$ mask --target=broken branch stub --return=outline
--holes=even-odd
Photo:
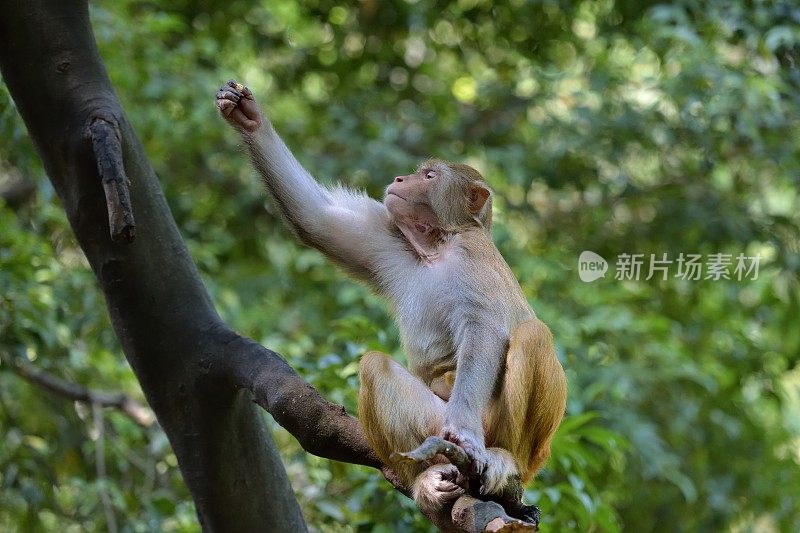
[[[135,224],[128,186],[128,179],[123,165],[121,140],[119,131],[115,123],[104,118],[97,117],[92,119],[88,129],[94,155],[105,194],[111,239],[116,242],[132,242],[135,238]]]

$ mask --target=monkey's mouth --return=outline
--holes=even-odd
[[[387,192],[387,197],[391,195],[391,196],[395,196],[405,201],[407,201],[407,199],[393,192]]]

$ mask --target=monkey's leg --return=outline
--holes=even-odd
[[[539,319],[521,323],[512,333],[497,396],[489,405],[484,420],[488,459],[481,478],[481,491],[501,503],[509,515],[535,524],[539,522],[540,512],[537,507],[524,505],[521,499],[523,485],[530,480],[549,457],[552,438],[564,414],[566,399],[566,378],[553,348],[552,337],[548,328]]]
[[[379,458],[385,463],[390,464],[403,482],[410,487],[414,498],[421,510],[435,522],[439,513],[464,493],[466,481],[455,466],[449,463],[439,464],[391,461],[390,457],[393,452],[403,452],[415,449],[428,437],[437,433],[442,425],[445,402],[437,396],[420,380],[401,365],[382,352],[369,352],[362,357],[360,364],[360,376],[361,384],[359,392],[358,414],[370,442]]]
[[[445,402],[438,397],[418,378],[386,354],[372,351],[365,354],[360,361],[360,385],[358,407],[358,416],[365,428],[366,434],[378,457],[387,464],[392,452],[406,452],[414,449],[428,437],[437,433],[442,423]]]
[[[511,335],[499,397],[491,407],[488,418],[487,445],[505,449],[516,464],[523,483],[529,481],[541,467],[549,456],[551,441],[563,417],[566,401],[567,383],[563,369],[555,354],[551,334],[547,326],[537,319],[521,323]],[[487,483],[494,488],[505,483],[496,479],[502,472],[487,472]]]

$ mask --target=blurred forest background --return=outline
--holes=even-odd
[[[800,525],[800,204],[797,185],[800,180],[800,6],[791,2],[687,0],[666,4],[628,0],[572,1],[364,2],[235,0],[105,0],[91,3],[93,25],[110,76],[162,182],[168,202],[222,315],[233,327],[279,352],[328,398],[355,412],[358,356],[370,348],[400,354],[397,331],[380,301],[325,262],[318,253],[297,245],[264,194],[233,132],[217,117],[212,98],[219,85],[233,76],[251,86],[286,141],[312,173],[328,183],[340,179],[380,196],[388,181],[431,154],[471,163],[483,172],[496,191],[495,239],[540,317],[551,326],[570,382],[568,412],[547,467],[526,494],[544,510],[543,531],[799,531]],[[14,357],[84,386],[142,396],[110,327],[104,302],[5,87],[0,85],[0,188],[6,192],[21,180],[33,189],[0,204],[0,531],[106,531],[114,521],[121,531],[199,531],[194,509],[165,436],[155,424],[143,429],[115,410],[94,418],[90,410],[31,385],[9,370]],[[322,531],[428,531],[433,528],[375,471],[305,455],[289,434],[271,424],[308,523]],[[762,254],[758,280],[615,280],[612,272],[592,284],[579,281],[576,258],[586,249],[612,260],[620,253]],[[97,474],[98,448],[105,460],[106,476]]]

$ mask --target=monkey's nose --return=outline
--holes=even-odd
[[[396,183],[400,183],[404,181],[404,177],[403,176],[399,176],[395,178],[394,182]]]

